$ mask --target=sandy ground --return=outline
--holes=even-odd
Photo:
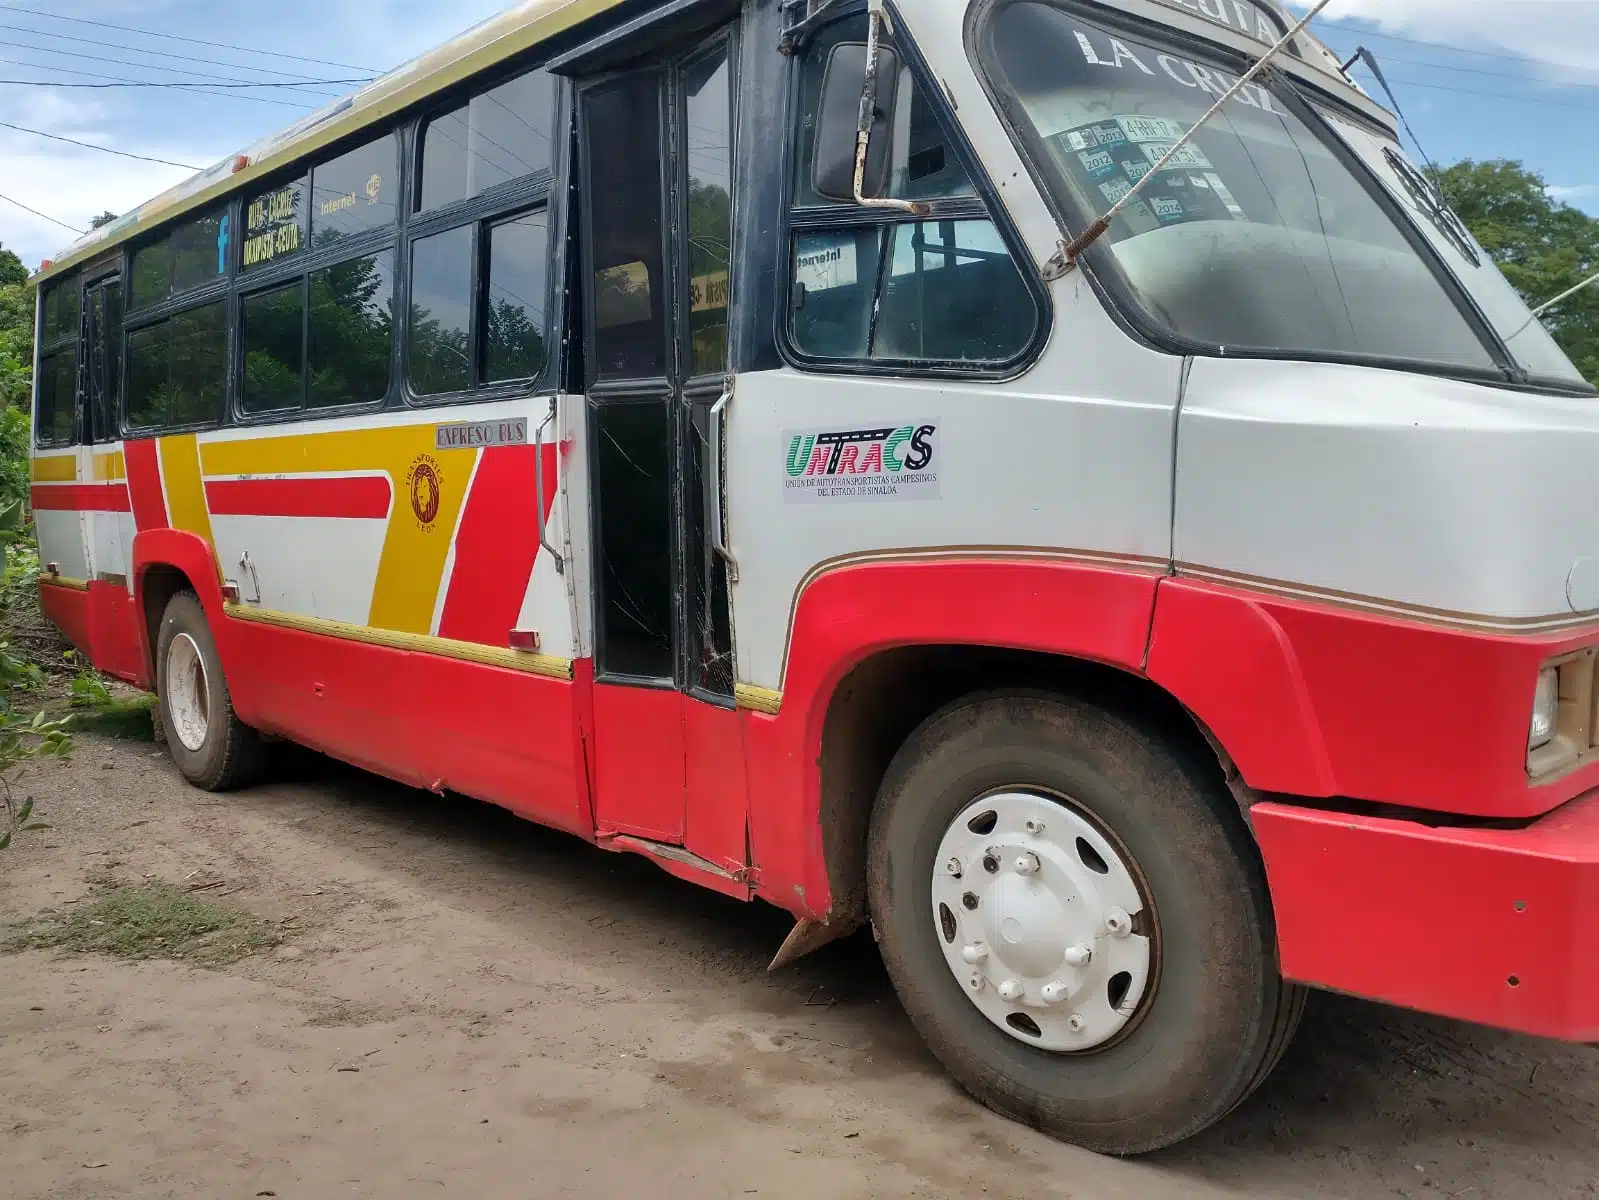
[[[37,766],[26,785],[53,826],[0,859],[0,912],[13,916],[84,898],[109,881],[224,879],[207,893],[245,906],[286,930],[282,948],[221,971],[35,952],[0,959],[0,1197],[613,1197],[1072,1197],[1078,1199],[1599,1196],[1599,1050],[1550,1044],[1319,996],[1294,1049],[1266,1089],[1219,1128],[1182,1149],[1133,1163],[1099,1159],[992,1116],[956,1090],[922,1048],[896,1003],[868,938],[845,943],[775,976],[763,968],[786,929],[778,912],[730,901],[483,806],[411,792],[306,755],[274,784],[224,799],[188,790],[161,749],[86,736],[74,762]]]

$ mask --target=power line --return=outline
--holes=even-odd
[[[4,122],[0,120],[0,128],[5,128],[122,157],[170,166],[197,172],[204,169],[191,165],[118,150]]]
[[[1337,22],[1323,19],[1317,22],[1323,28],[1329,28],[1344,34],[1364,38],[1374,38],[1482,57],[1520,62],[1566,70],[1584,70],[1572,65],[1522,54],[1490,51],[1363,29]]]
[[[140,54],[192,63],[221,66],[281,76],[296,84],[336,84],[348,81],[311,78],[276,69],[195,57],[187,54],[176,54],[117,43],[56,33],[24,26],[0,22],[0,29],[77,43],[121,50]]]
[[[1599,108],[1599,104],[1589,103],[1579,103],[1511,93],[1462,88],[1407,79],[1394,78],[1393,83],[1451,93],[1498,99],[1543,106],[1549,106],[1591,111]]]
[[[101,21],[66,16],[13,4],[0,3],[0,10],[22,13],[59,21],[115,30],[153,38],[238,51],[295,61],[359,71],[374,71],[374,68],[295,55],[281,52],[265,51],[229,44],[142,29]]]
[[[160,71],[172,74],[182,74],[177,68],[114,57],[62,50],[11,41],[0,41],[0,45],[15,49],[47,53],[70,58],[135,67],[143,70]],[[213,80],[234,83],[250,82],[235,76],[223,76],[191,69],[186,72],[198,81],[208,82]],[[317,94],[332,98],[332,93],[312,93],[308,84],[296,83],[287,85],[312,94]]]
[[[77,228],[37,210],[4,194],[0,194],[0,199],[5,201],[31,214],[61,227],[81,236],[88,232]]]
[[[303,112],[311,111],[312,106],[237,92],[214,91],[197,84],[193,85],[174,81],[170,83],[151,83],[151,86],[163,86],[185,91],[197,95],[206,95],[228,99],[246,100],[257,103],[290,108]],[[92,79],[105,80],[124,85],[141,83],[126,78],[62,66],[37,64],[0,56],[0,62],[40,71],[59,71]],[[9,82],[25,86],[69,87],[81,85],[68,82],[18,80]]]
[[[1396,63],[1424,68],[1513,80],[1559,88],[1573,88],[1594,89],[1599,88],[1599,82],[1551,81],[1529,75],[1459,66],[1433,61],[1411,59],[1384,54],[1381,61],[1385,63]]]
[[[0,84],[43,87],[81,88],[143,87],[184,89],[196,87],[240,89],[259,88],[296,88],[300,85],[290,83],[272,82],[258,83],[197,81],[193,85],[182,81],[153,81],[119,80],[115,82],[91,83],[13,80],[0,80]],[[369,80],[350,80],[346,81],[327,81],[356,84],[370,82]],[[35,69],[45,70],[56,69],[38,65]],[[15,63],[22,66],[36,66],[33,64]],[[0,59],[9,63],[14,60]],[[328,98],[338,98],[330,94]]]

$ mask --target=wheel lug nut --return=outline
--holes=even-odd
[[[1022,999],[1025,994],[1025,987],[1019,980],[1009,979],[1000,984],[998,989],[1000,997],[1008,1002],[1012,1002]]]
[[[963,895],[962,902],[964,907],[970,911],[975,911],[979,906],[979,899],[977,895],[971,892],[967,892]]]
[[[1118,938],[1125,937],[1131,933],[1132,925],[1131,917],[1123,910],[1119,908],[1113,908],[1107,914],[1105,920],[1105,927],[1109,933]]]
[[[1015,861],[1014,866],[1017,873],[1024,875],[1036,874],[1040,869],[1040,862],[1037,856],[1029,851],[1019,856]]]
[[[945,868],[948,875],[957,879],[961,877],[963,873],[963,866],[961,860],[957,857],[952,857],[945,863]]]
[[[1000,864],[998,856],[992,851],[987,851],[984,855],[982,862],[985,871],[992,874],[998,872]]]
[[[1064,953],[1063,960],[1069,966],[1075,968],[1087,967],[1092,959],[1092,951],[1091,947],[1083,945],[1069,947]]]
[[[1086,1027],[1086,1020],[1079,1014],[1074,1014],[1067,1020],[1068,1028],[1075,1033],[1081,1033]]]
[[[981,991],[985,985],[985,979],[984,974],[980,971],[974,971],[969,980],[969,985],[973,991]]]
[[[989,955],[988,947],[984,943],[978,942],[964,946],[962,953],[963,960],[968,964],[977,965],[985,962]]]
[[[1025,823],[1025,828],[1028,833],[1035,836],[1042,834],[1045,828],[1044,823],[1037,819],[1028,819]]]
[[[1042,998],[1046,1004],[1053,1005],[1060,1003],[1068,997],[1069,990],[1066,984],[1060,981],[1051,981],[1042,987],[1041,991]]]

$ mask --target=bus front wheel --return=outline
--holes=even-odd
[[[912,1021],[946,1069],[977,1099],[1005,1115],[1101,1153],[1137,1155],[1182,1141],[1220,1119],[1259,1085],[1285,1049],[1303,1010],[1304,990],[1283,982],[1277,969],[1269,903],[1262,869],[1229,795],[1196,764],[1135,724],[1079,701],[1033,693],[994,693],[965,698],[930,718],[898,752],[880,789],[869,838],[869,888],[874,927],[890,977]]]
[[[222,665],[201,604],[192,592],[180,592],[169,601],[160,624],[156,650],[159,712],[169,748],[182,774],[191,784],[210,791],[223,791],[247,785],[258,778],[264,765],[264,748],[257,732],[242,722],[234,711]]]

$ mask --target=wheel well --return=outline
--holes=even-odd
[[[184,572],[170,565],[156,564],[147,568],[142,577],[143,616],[147,633],[148,658],[146,665],[152,689],[156,687],[158,680],[156,659],[161,619],[172,597],[181,592],[194,590],[193,584]]]
[[[1036,652],[968,646],[918,646],[885,651],[857,665],[835,689],[824,723],[820,762],[820,819],[824,856],[832,899],[828,922],[857,927],[868,920],[866,889],[867,833],[878,789],[895,754],[919,725],[938,710],[966,695],[996,688],[1032,688],[1085,700],[1134,720],[1157,733],[1224,783],[1231,765],[1190,714],[1173,697],[1148,680],[1100,664]]]

